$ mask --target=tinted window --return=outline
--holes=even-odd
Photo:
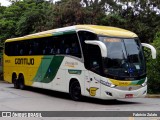
[[[91,49],[88,47],[92,45],[87,45],[85,42],[85,40],[98,40],[98,38],[96,34],[90,32],[84,31],[79,31],[78,33],[81,44],[82,49],[84,58],[84,64],[87,69],[90,69],[90,55],[93,54],[98,53],[99,55],[98,51],[95,51],[98,49]]]
[[[59,36],[50,37],[38,38],[27,40],[19,41],[9,42],[5,43],[5,51],[6,55],[13,56],[19,56],[36,55],[50,55],[57,54],[70,55],[78,57],[81,57],[80,47],[79,45],[78,38],[75,32],[74,34],[70,34]]]

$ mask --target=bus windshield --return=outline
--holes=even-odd
[[[130,38],[125,38],[127,39],[121,38],[113,38],[107,37],[101,36],[103,37],[99,37],[100,41],[101,41],[106,45],[107,49],[107,58],[104,58],[103,62],[104,68],[104,74],[108,76],[113,76],[111,77],[116,78],[118,77],[119,79],[141,77],[145,75],[146,73],[145,63],[144,56],[143,54],[141,45],[138,39]]]

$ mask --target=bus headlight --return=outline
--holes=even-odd
[[[104,85],[112,88],[116,86],[106,81],[100,80],[100,83]]]
[[[109,87],[113,88],[117,86],[115,85],[111,84],[112,85]]]

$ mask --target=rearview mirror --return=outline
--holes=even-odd
[[[156,59],[156,49],[151,45],[146,43],[142,43],[141,42],[142,46],[149,48],[151,50],[152,58],[152,59]]]
[[[94,41],[89,40],[85,40],[86,45],[87,44],[96,45],[100,47],[102,57],[107,57],[107,48],[105,44],[103,42],[94,40]]]

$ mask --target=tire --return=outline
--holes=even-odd
[[[25,86],[24,82],[24,78],[25,77],[21,76],[18,81],[19,85],[19,88],[22,90],[24,90],[26,86]]]
[[[81,89],[80,85],[78,81],[74,81],[70,84],[69,93],[70,95],[73,100],[77,101],[81,100],[82,96],[81,95]]]
[[[15,78],[13,78],[13,80],[14,88],[19,89],[19,83],[17,79]]]

